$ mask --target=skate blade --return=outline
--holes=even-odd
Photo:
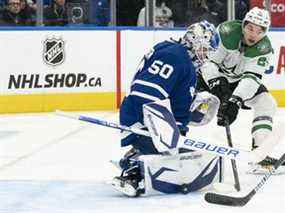
[[[116,191],[120,192],[129,197],[135,197],[139,196],[137,194],[137,190],[130,184],[119,179],[115,178],[110,182],[111,185]]]
[[[273,168],[269,166],[267,167],[263,167],[259,165],[258,165],[253,168],[251,168],[245,173],[250,174],[259,175],[263,175],[267,174],[270,169],[271,169]],[[271,174],[275,175],[280,175],[285,174],[285,166],[282,166],[280,167]]]

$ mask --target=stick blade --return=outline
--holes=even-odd
[[[243,206],[247,203],[249,199],[246,197],[233,197],[225,195],[213,193],[210,193],[210,192],[205,194],[204,199],[209,203],[222,205],[231,206]]]

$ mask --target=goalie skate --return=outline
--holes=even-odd
[[[120,192],[129,197],[138,197],[141,193],[142,195],[142,189],[140,189],[138,188],[138,184],[136,180],[132,180],[127,178],[128,177],[124,177],[120,176],[122,177],[114,177],[111,183],[112,187],[116,190]]]
[[[276,164],[277,159],[267,156],[265,159],[258,163],[256,163],[250,162],[249,165],[250,167],[248,171],[246,172],[249,174],[253,174],[262,175],[266,174],[269,170],[273,170],[274,166],[275,162]],[[285,174],[285,165],[284,163],[276,170],[274,170],[273,174],[276,175]]]
[[[138,154],[135,149],[130,149],[119,162],[113,161],[111,161],[111,163],[121,170],[121,176],[115,176],[111,182],[112,187],[116,190],[120,192],[129,197],[136,197],[143,193],[143,189],[139,188],[139,184],[142,180],[142,178],[140,174],[140,167],[137,159],[135,159],[139,156],[139,152]]]

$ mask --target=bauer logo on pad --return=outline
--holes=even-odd
[[[64,41],[61,39],[51,38],[53,39],[46,39],[44,42],[44,46],[43,57],[44,61],[46,64],[54,66],[59,65],[63,63],[65,57],[64,48]]]

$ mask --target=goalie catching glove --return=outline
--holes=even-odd
[[[202,91],[204,92],[197,93],[195,98],[190,108],[191,118],[189,125],[194,126],[200,126],[208,124],[213,118],[213,117],[217,114],[220,103],[219,99],[215,96],[209,93],[210,92]]]

